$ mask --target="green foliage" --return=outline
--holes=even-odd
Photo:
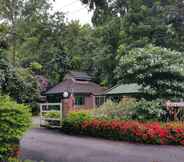
[[[43,66],[40,64],[36,62],[32,62],[30,66],[30,69],[34,72],[39,73],[41,70]]]
[[[4,159],[9,156],[9,154],[11,151],[12,145],[18,144],[20,139],[29,126],[30,126],[31,120],[30,108],[27,106],[21,104],[17,104],[17,103],[6,96],[2,97],[0,97],[0,144],[1,142],[0,149],[0,160]]]
[[[167,48],[178,51],[183,52],[184,32],[184,18],[184,7],[183,3],[179,0],[174,0],[172,1],[168,0],[164,1],[160,0],[156,1],[152,0],[139,0],[135,1],[129,0],[115,0],[111,2],[107,0],[97,1],[93,1],[81,0],[84,4],[89,6],[90,9],[94,10],[93,21],[95,25],[95,32],[98,34],[94,36],[101,38],[103,43],[107,50],[98,55],[95,60],[96,64],[94,64],[98,72],[96,76],[97,80],[108,80],[107,86],[117,84],[116,71],[113,75],[112,71],[116,68],[118,64],[119,58],[122,54],[129,51],[133,48],[143,48],[149,44],[153,44],[160,47]],[[123,52],[118,52],[123,48]],[[126,68],[125,71],[127,71],[130,69]],[[117,56],[117,60],[113,59]]]
[[[136,48],[124,53],[120,53],[121,56],[119,65],[116,70],[118,79],[124,82],[129,83],[137,83],[143,87],[144,87],[144,91],[147,97],[154,98],[169,99],[167,98],[172,99],[183,98],[184,92],[184,84],[183,86],[184,78],[184,63],[183,59],[181,59],[184,55],[184,53],[174,51],[164,48],[157,47],[150,45],[144,48]]]
[[[131,116],[134,111],[135,111],[134,108],[137,103],[137,101],[135,99],[131,98],[127,99],[124,99],[118,103],[112,102],[110,99],[101,106],[99,108],[92,111],[92,116],[96,117],[94,118],[105,119],[113,119],[126,120],[131,119]]]
[[[9,63],[6,57],[5,58],[5,54],[4,50],[0,49],[0,91],[1,93],[3,83],[6,81],[6,75],[9,74],[10,75]]]
[[[102,118],[106,119],[111,118],[109,119],[113,118],[113,115],[111,114],[115,114],[113,113],[118,111],[117,106],[118,104],[113,102],[110,100],[109,100],[107,101],[97,109],[93,110],[92,112],[92,116],[94,116],[96,118]]]
[[[18,102],[25,103],[31,103],[32,101],[36,101],[39,95],[39,93],[36,81],[35,79],[29,70],[30,69],[17,68],[13,73],[13,77],[7,78],[7,82],[6,85],[3,86],[3,91],[8,94],[13,98],[17,100]]]
[[[57,112],[53,111],[55,112],[49,111],[51,112],[46,112],[44,115],[45,118],[52,118],[56,119],[60,118],[60,112]]]
[[[61,81],[67,71],[72,70],[87,71],[93,76],[94,80],[104,86],[111,87],[121,81],[130,83],[133,81],[149,88],[146,95],[152,98],[177,98],[183,97],[183,88],[181,74],[175,67],[183,64],[181,57],[184,49],[184,18],[184,7],[181,0],[156,0],[139,0],[135,1],[131,0],[115,0],[111,1],[105,0],[81,0],[82,3],[88,6],[90,10],[94,10],[94,14],[92,20],[94,26],[86,25],[81,25],[78,20],[66,24],[64,12],[48,12],[53,8],[49,0],[14,0],[0,0],[1,4],[0,9],[0,48],[6,48],[9,55],[10,60],[1,59],[0,53],[0,60],[3,64],[0,63],[0,89],[3,94],[8,94],[14,98],[19,102],[24,102],[34,104],[38,97],[38,88],[32,75],[37,74],[45,76],[52,85]],[[146,47],[149,43],[159,47],[168,48],[182,52],[180,53],[165,49],[155,50],[157,47]],[[161,62],[162,66],[151,62],[152,56],[156,61],[155,56]],[[132,73],[132,79],[126,78],[128,72]],[[16,60],[16,66],[10,65]],[[134,62],[136,65],[132,70]],[[154,56],[155,52],[159,54]],[[13,60],[11,56],[16,57]],[[13,12],[15,8],[17,12]],[[139,61],[143,63],[139,65]]]
[[[110,1],[106,0],[94,1],[81,0],[84,4],[89,6],[90,9],[94,10],[93,23],[100,26],[109,22],[110,16],[112,18],[116,17],[120,19],[122,23],[120,34],[122,35],[121,43],[125,44],[130,49],[134,47],[142,47],[146,44],[150,43],[154,44],[158,46],[169,48],[176,50],[183,51],[183,43],[184,37],[183,32],[184,26],[183,21],[184,23],[184,6],[181,0],[164,0],[166,1],[158,0],[157,1],[151,0],[138,0],[134,1],[130,0],[118,0]]]
[[[78,124],[85,120],[90,120],[91,118],[90,114],[86,112],[82,112],[78,111],[80,112],[73,112],[69,113],[69,114],[65,120],[65,121],[70,123],[70,122],[74,123],[73,122],[76,124]]]
[[[64,50],[64,39],[63,41],[65,31],[64,14],[61,12],[53,12],[52,14],[49,12],[52,8],[50,3],[48,0],[44,0],[36,1],[29,0],[24,3],[25,8],[23,9],[26,10],[22,13],[21,18],[17,23],[17,33],[20,37],[17,38],[17,57],[19,62],[21,66],[25,67],[29,67],[29,65],[35,62],[42,65],[42,70],[38,72],[45,75],[50,79],[53,84],[59,81],[63,78],[63,74],[69,66],[70,64],[68,60],[68,57]]]
[[[142,121],[159,121],[163,120],[163,117],[166,112],[165,112],[163,103],[161,101],[157,100],[151,101],[147,101],[143,99],[144,100],[141,100],[134,105],[133,110],[131,116],[132,119]]]
[[[32,72],[28,69],[16,67],[12,66],[6,56],[6,52],[4,50],[0,50],[0,92],[3,94],[7,94],[13,98],[18,102],[21,103],[25,103],[29,104],[34,108],[36,104],[35,103],[36,101],[39,97],[39,92],[37,83],[35,79],[32,74]]]
[[[87,120],[87,121],[92,119],[92,116],[88,113],[84,112],[80,112],[80,111],[78,112],[73,112],[69,113],[69,115],[64,120],[62,123],[62,130],[63,130],[68,133],[73,132],[75,132],[75,128],[76,130],[77,132],[79,128],[80,129],[82,122]],[[74,126],[75,124],[75,127]]]
[[[165,119],[163,118],[166,112],[165,113],[164,107],[161,102],[162,101],[157,100],[151,101],[147,101],[143,99],[139,101],[134,100],[136,99],[130,98],[128,99],[124,99],[118,103],[115,103],[111,101],[108,101],[102,105],[102,106],[97,109],[93,110],[91,113],[94,118],[101,119],[105,119],[112,120],[110,119],[126,120],[130,120],[149,121],[160,121]]]

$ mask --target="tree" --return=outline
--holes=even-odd
[[[167,23],[171,24],[170,25],[170,32],[172,32],[172,42],[171,47],[179,51],[184,51],[184,2],[181,0],[176,0],[175,5],[171,5],[169,8],[167,16]]]
[[[24,0],[0,0],[0,20],[3,21],[4,21],[10,24],[10,29],[9,33],[11,36],[11,43],[13,59],[13,63],[15,64],[16,58],[16,44],[17,36],[16,27],[18,19],[19,18],[21,17],[21,14],[23,7]]]
[[[6,56],[6,51],[1,49],[0,52],[0,93],[4,95],[8,95],[7,94],[14,99],[19,103],[26,103],[32,105],[30,106],[34,106],[35,102],[39,99],[39,92],[37,83],[35,79],[32,74],[32,72],[28,69],[19,68],[12,66]]]
[[[58,82],[62,79],[63,71],[66,71],[68,69],[60,69],[64,66],[68,68],[71,63],[66,59],[68,58],[67,54],[64,49],[64,45],[63,41],[65,29],[64,14],[61,12],[57,12],[51,13],[50,11],[52,7],[49,0],[22,0],[24,1],[16,0],[6,0],[8,1],[1,0],[0,13],[0,18],[1,22],[0,29],[0,34],[1,42],[1,46],[4,46],[4,37],[9,42],[7,45],[7,53],[11,56],[8,62],[10,66],[12,61],[16,69],[21,69],[21,71],[25,71],[29,68],[32,63],[36,62],[42,66],[42,68],[38,73],[45,75],[54,83]],[[15,57],[16,59],[16,66],[15,63]],[[13,59],[11,58],[13,54]],[[66,60],[63,60],[64,57]],[[61,68],[61,64],[63,65]]]
[[[127,52],[125,51],[120,51],[120,56],[121,54],[119,66],[117,67],[116,72],[118,79],[125,83],[136,83],[143,86],[145,89],[145,93],[153,98],[173,99],[174,98],[184,98],[184,60],[180,58],[184,58],[184,53],[174,51],[167,49],[150,45],[144,48],[136,48],[131,50]]]
[[[94,25],[101,25],[105,23],[106,21],[107,23],[109,19],[110,21],[111,15],[112,17],[111,11],[109,7],[109,4],[107,0],[81,0],[81,1],[83,4],[88,6],[89,10],[94,10],[94,14],[92,18],[92,21]]]
[[[138,0],[134,1],[130,0],[120,0],[108,1],[110,0],[89,1],[81,0],[83,3],[88,5],[90,9],[94,10],[93,19],[97,18],[99,22],[102,21],[105,23],[109,22],[110,18],[117,17],[121,20],[121,31],[120,33],[122,38],[121,43],[127,45],[129,49],[137,47],[144,47],[145,45],[150,43],[159,46],[169,48],[176,50],[183,51],[183,46],[184,48],[183,42],[184,36],[183,32],[184,26],[183,27],[184,17],[184,5],[182,0],[157,0],[159,1],[151,0]],[[108,11],[109,13],[104,14],[102,18],[100,13],[97,12],[99,7],[104,13]],[[106,18],[109,21],[103,21]]]
[[[120,34],[121,24],[120,19],[115,17],[116,18],[111,19],[111,21],[100,26],[97,26],[95,30],[94,31],[94,37],[97,38],[99,37],[100,45],[99,43],[99,48],[101,48],[100,52],[95,54],[95,63],[98,70],[97,75],[98,73],[98,79],[106,83],[105,86],[112,86],[116,84],[117,82],[115,75],[113,72],[115,70],[117,63],[118,65],[118,60],[116,59],[117,55],[117,50],[120,44],[119,45],[121,38],[120,39]]]
[[[55,83],[60,81],[63,75],[61,72],[60,65],[62,63],[57,60],[60,58],[66,58],[68,57],[64,49],[64,36],[65,28],[64,15],[62,12],[58,12],[50,13],[49,10],[51,10],[51,6],[48,0],[34,1],[36,0],[30,0],[25,3],[24,11],[22,15],[22,19],[17,23],[17,33],[20,39],[18,39],[17,59],[19,63],[22,67],[27,68],[33,63],[35,62],[39,63],[42,67],[40,74],[44,75],[49,78],[51,82]],[[64,63],[67,60],[63,60]]]

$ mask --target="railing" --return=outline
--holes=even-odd
[[[60,128],[62,123],[63,114],[62,103],[43,103],[45,104],[40,104],[40,126],[55,128]]]

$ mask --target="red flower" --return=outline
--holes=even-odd
[[[184,133],[184,130],[180,128],[176,128],[178,129],[175,129],[176,133]]]
[[[102,136],[107,138],[116,139],[122,139],[136,141],[144,142],[149,143],[154,143],[167,144],[172,143],[184,145],[184,123],[183,126],[180,122],[177,126],[177,123],[171,124],[173,123],[161,124],[158,122],[150,123],[146,123],[134,121],[130,121],[110,120],[112,121],[95,119],[94,120],[81,122],[81,126],[82,132],[88,133],[90,135],[91,131],[95,136]],[[77,127],[74,123],[73,127]],[[118,136],[123,136],[121,137]]]

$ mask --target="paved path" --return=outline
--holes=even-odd
[[[43,128],[33,128],[27,133],[21,142],[22,152],[22,159],[29,159],[35,161],[39,161],[43,160],[46,162],[184,162],[184,147],[166,146],[159,146],[145,145],[125,143],[99,139],[84,137],[78,137],[65,135],[60,132],[56,130],[51,130]]]

